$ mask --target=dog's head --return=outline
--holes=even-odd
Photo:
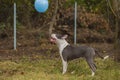
[[[60,44],[65,42],[66,40],[65,39],[69,36],[67,35],[55,34],[51,34],[51,39],[49,40],[53,43],[55,43]]]

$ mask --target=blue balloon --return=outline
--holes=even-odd
[[[36,0],[34,5],[36,10],[39,12],[43,13],[44,12],[48,9],[49,3],[48,5],[48,0]]]

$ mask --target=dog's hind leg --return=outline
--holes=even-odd
[[[93,59],[86,59],[86,60],[92,71],[92,76],[96,75],[95,74],[96,69],[96,65],[94,64]]]

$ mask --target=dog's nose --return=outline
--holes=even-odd
[[[53,42],[53,40],[54,39],[50,38],[50,42]]]

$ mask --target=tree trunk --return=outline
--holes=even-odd
[[[56,21],[56,19],[58,8],[58,0],[56,0],[56,4],[55,7],[56,5],[55,11],[53,15],[52,21],[50,23],[49,31],[49,35],[51,35],[53,28],[54,25]]]
[[[119,0],[112,0],[113,2],[112,1],[113,5],[113,8],[115,12],[115,14],[118,16],[115,16],[115,31],[116,29],[115,34],[115,45],[114,46],[116,51],[115,54],[115,59],[118,63],[118,60],[120,63],[120,15],[119,17],[120,12],[119,7],[120,5]]]
[[[115,40],[115,48],[116,52],[115,55],[115,59],[116,61],[120,61],[120,26],[119,28],[120,24],[120,19],[116,18],[116,27]]]

